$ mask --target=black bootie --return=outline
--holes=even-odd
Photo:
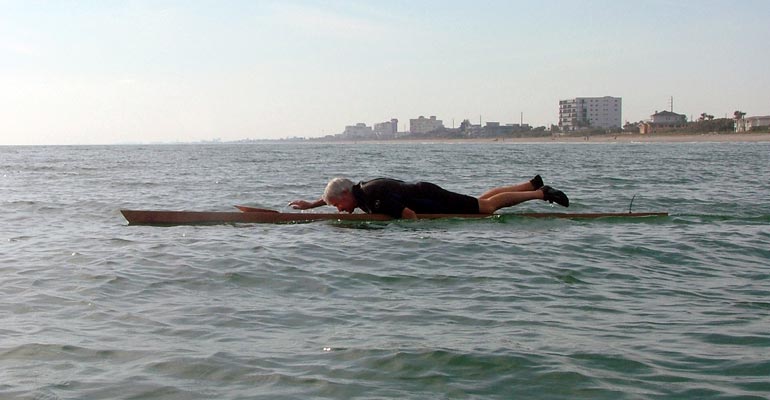
[[[567,196],[561,191],[553,188],[549,186],[542,186],[539,190],[543,191],[544,195],[544,200],[550,203],[556,203],[560,205],[565,207],[569,207],[569,200]]]

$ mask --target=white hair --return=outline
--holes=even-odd
[[[336,199],[340,197],[346,192],[350,192],[354,184],[351,180],[344,178],[338,177],[329,181],[324,191],[322,198],[328,205],[332,199]]]

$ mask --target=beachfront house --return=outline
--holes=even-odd
[[[656,113],[651,116],[651,122],[656,125],[660,127],[677,127],[686,125],[687,121],[687,117],[685,115],[667,111],[656,112]]]
[[[735,125],[735,132],[748,132],[765,127],[770,127],[770,116],[754,116],[752,117],[746,117],[736,120]]]
[[[687,124],[687,119],[686,115],[679,114],[669,111],[663,111],[659,112],[657,111],[650,116],[650,120],[640,123],[639,126],[640,133],[645,134],[653,133],[657,130],[663,128],[674,128],[684,126]]]

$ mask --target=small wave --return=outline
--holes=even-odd
[[[98,359],[99,360],[118,360],[125,361],[138,359],[149,354],[145,352],[108,349],[93,349],[85,347],[63,344],[29,343],[7,348],[0,348],[0,360],[27,360],[44,361],[73,360],[86,361]]]
[[[680,213],[671,215],[675,223],[685,223],[692,222],[705,223],[727,221],[732,221],[750,223],[756,223],[763,224],[770,223],[770,214],[747,215],[737,214],[706,214],[684,213]]]
[[[752,309],[769,310],[770,310],[770,302],[763,302],[757,301],[755,302],[739,302],[735,304],[738,306]]]
[[[770,347],[770,336],[764,335],[741,335],[717,333],[705,333],[693,335],[708,344],[719,345],[752,346],[760,348],[766,348]],[[767,374],[770,375],[770,369]]]

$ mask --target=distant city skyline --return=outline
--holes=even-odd
[[[737,109],[751,116],[770,114],[770,75],[765,72],[770,56],[761,46],[770,41],[770,8],[765,0],[720,1],[704,0],[618,2],[609,0],[563,1],[423,1],[419,2],[265,1],[186,2],[175,1],[80,2],[0,0],[0,145],[33,144],[94,144],[256,139],[323,136],[340,133],[345,126],[364,121],[371,124],[398,118],[401,125],[420,115],[439,117],[448,127],[465,119],[517,123],[522,120],[533,127],[558,125],[560,99],[607,96],[623,98],[622,123],[644,120],[657,111],[668,110],[673,96],[674,111],[694,119],[702,113],[730,117]]]

